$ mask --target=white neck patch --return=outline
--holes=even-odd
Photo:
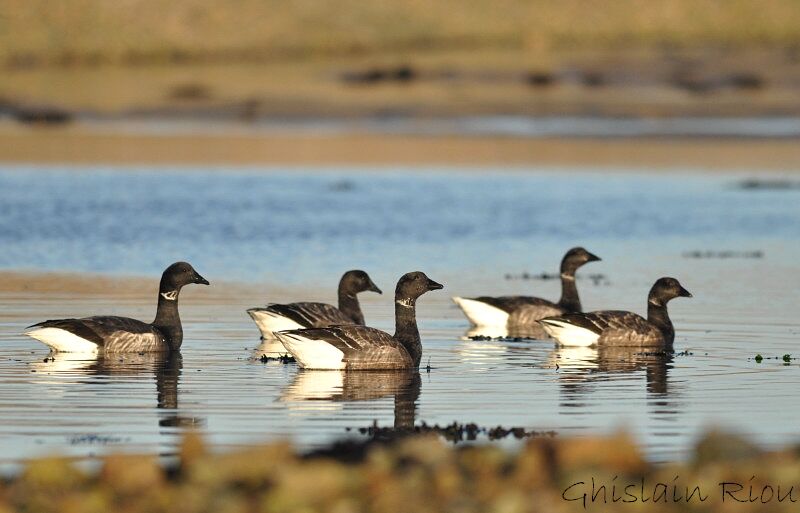
[[[575,280],[575,276],[563,273],[559,276],[563,279],[566,280],[570,280],[574,281]]]
[[[164,292],[165,293],[160,293],[161,296],[167,300],[171,301],[175,301],[177,299],[179,291],[175,290],[174,291]]]
[[[413,300],[409,299],[402,299],[394,301],[399,305],[408,308],[410,308],[414,306],[414,304]]]

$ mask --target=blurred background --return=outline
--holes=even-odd
[[[42,0],[4,0],[0,20],[0,159],[10,161],[340,162],[628,163],[755,164],[782,167],[799,155],[784,139],[769,147],[748,140],[746,152],[737,144],[722,150],[719,140],[676,157],[673,146],[639,140],[641,154],[617,141],[599,146],[586,139],[614,137],[794,138],[800,136],[800,5],[794,0],[474,0],[339,2],[248,0],[214,2],[145,0],[69,0],[55,4]],[[27,131],[30,126],[60,127],[61,131]],[[558,139],[544,145],[535,143],[542,138]]]

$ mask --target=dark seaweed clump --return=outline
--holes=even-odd
[[[486,335],[474,335],[467,337],[473,341],[495,341],[518,342],[534,340],[539,340],[533,337],[502,337],[504,336],[494,337]]]
[[[785,354],[781,356],[774,356],[770,357],[770,356],[765,357],[758,353],[756,356],[751,359],[756,362],[756,363],[760,363],[765,360],[779,360],[784,362],[784,364],[789,364],[793,361],[797,360],[797,357],[792,357],[791,354]],[[751,360],[749,357],[748,360]]]
[[[292,356],[288,354],[280,355],[276,357],[272,357],[265,354],[263,354],[259,359],[261,363],[268,363],[274,361],[279,362],[283,364],[295,363],[296,359]]]
[[[553,437],[557,434],[553,431],[543,431],[527,430],[521,427],[511,427],[507,428],[502,426],[490,427],[483,427],[473,423],[460,423],[456,422],[443,426],[438,424],[430,425],[424,422],[412,427],[401,427],[379,426],[375,420],[371,426],[358,428],[358,432],[375,440],[389,441],[410,436],[429,434],[436,434],[441,436],[446,440],[455,444],[460,442],[477,440],[479,436],[485,436],[491,441],[500,440],[510,437],[517,439],[545,436]],[[353,428],[347,428],[348,432]]]

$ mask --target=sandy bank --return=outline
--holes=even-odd
[[[428,137],[399,135],[346,134],[342,135],[275,134],[263,135],[174,135],[106,134],[76,128],[56,129],[3,128],[0,132],[0,162],[15,163],[128,164],[335,165],[340,164],[371,165],[410,165],[425,164],[471,166],[501,165],[516,166],[571,166],[657,168],[689,167],[710,169],[785,170],[800,170],[800,145],[795,139],[774,139],[653,138],[639,139],[543,138],[445,136]]]
[[[141,297],[147,301],[157,293],[160,276],[119,276],[107,274],[91,273],[21,271],[13,270],[1,270],[0,275],[0,294],[9,295],[18,294],[33,295],[52,294],[67,295],[75,297]],[[228,304],[232,300],[256,301],[253,305],[266,301],[266,295],[280,301],[294,297],[322,297],[331,295],[330,291],[281,286],[270,284],[253,284],[216,280],[211,276],[212,287],[187,287],[182,294],[194,296],[192,301],[216,302],[223,301]]]

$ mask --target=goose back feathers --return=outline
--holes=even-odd
[[[667,311],[667,302],[676,297],[691,297],[690,293],[674,278],[661,278],[655,282],[648,295],[648,318],[646,319],[635,313],[626,311],[601,311],[586,313],[572,313],[543,319],[539,322],[547,332],[561,344],[584,346],[601,345],[612,346],[671,349],[674,339],[674,328]]]
[[[322,328],[291,330],[277,333],[278,338],[296,359],[301,367],[312,369],[383,370],[417,368],[421,360],[422,347],[416,321],[415,310],[416,300],[427,291],[442,289],[441,285],[429,279],[423,272],[414,272],[404,275],[398,282],[395,293],[395,312],[396,328],[394,336],[377,329],[358,325],[347,325]]]
[[[582,308],[575,282],[575,273],[583,264],[601,259],[581,247],[577,247],[569,250],[562,259],[560,270],[560,275],[562,287],[562,295],[557,303],[552,302],[538,297],[518,296],[491,297],[486,296],[471,298],[454,297],[453,300],[462,310],[473,326],[534,326],[538,328],[537,321],[543,318],[571,312],[580,312]]]
[[[151,324],[129,318],[114,316],[95,316],[83,318],[49,320],[32,325],[26,330],[25,334],[46,344],[54,351],[69,352],[157,352],[179,350],[183,339],[183,332],[178,310],[179,293],[183,286],[193,283],[208,285],[208,281],[198,274],[189,263],[179,262],[167,268],[162,275],[159,291],[156,317]]]
[[[328,304],[313,302],[302,302],[286,304],[272,304],[262,308],[252,308],[247,311],[258,327],[264,339],[275,339],[275,332],[295,329],[325,327],[335,325],[364,324],[364,317],[356,294],[365,291],[382,292],[372,281],[365,271],[353,270],[345,273],[340,280],[338,288],[338,308]]]

